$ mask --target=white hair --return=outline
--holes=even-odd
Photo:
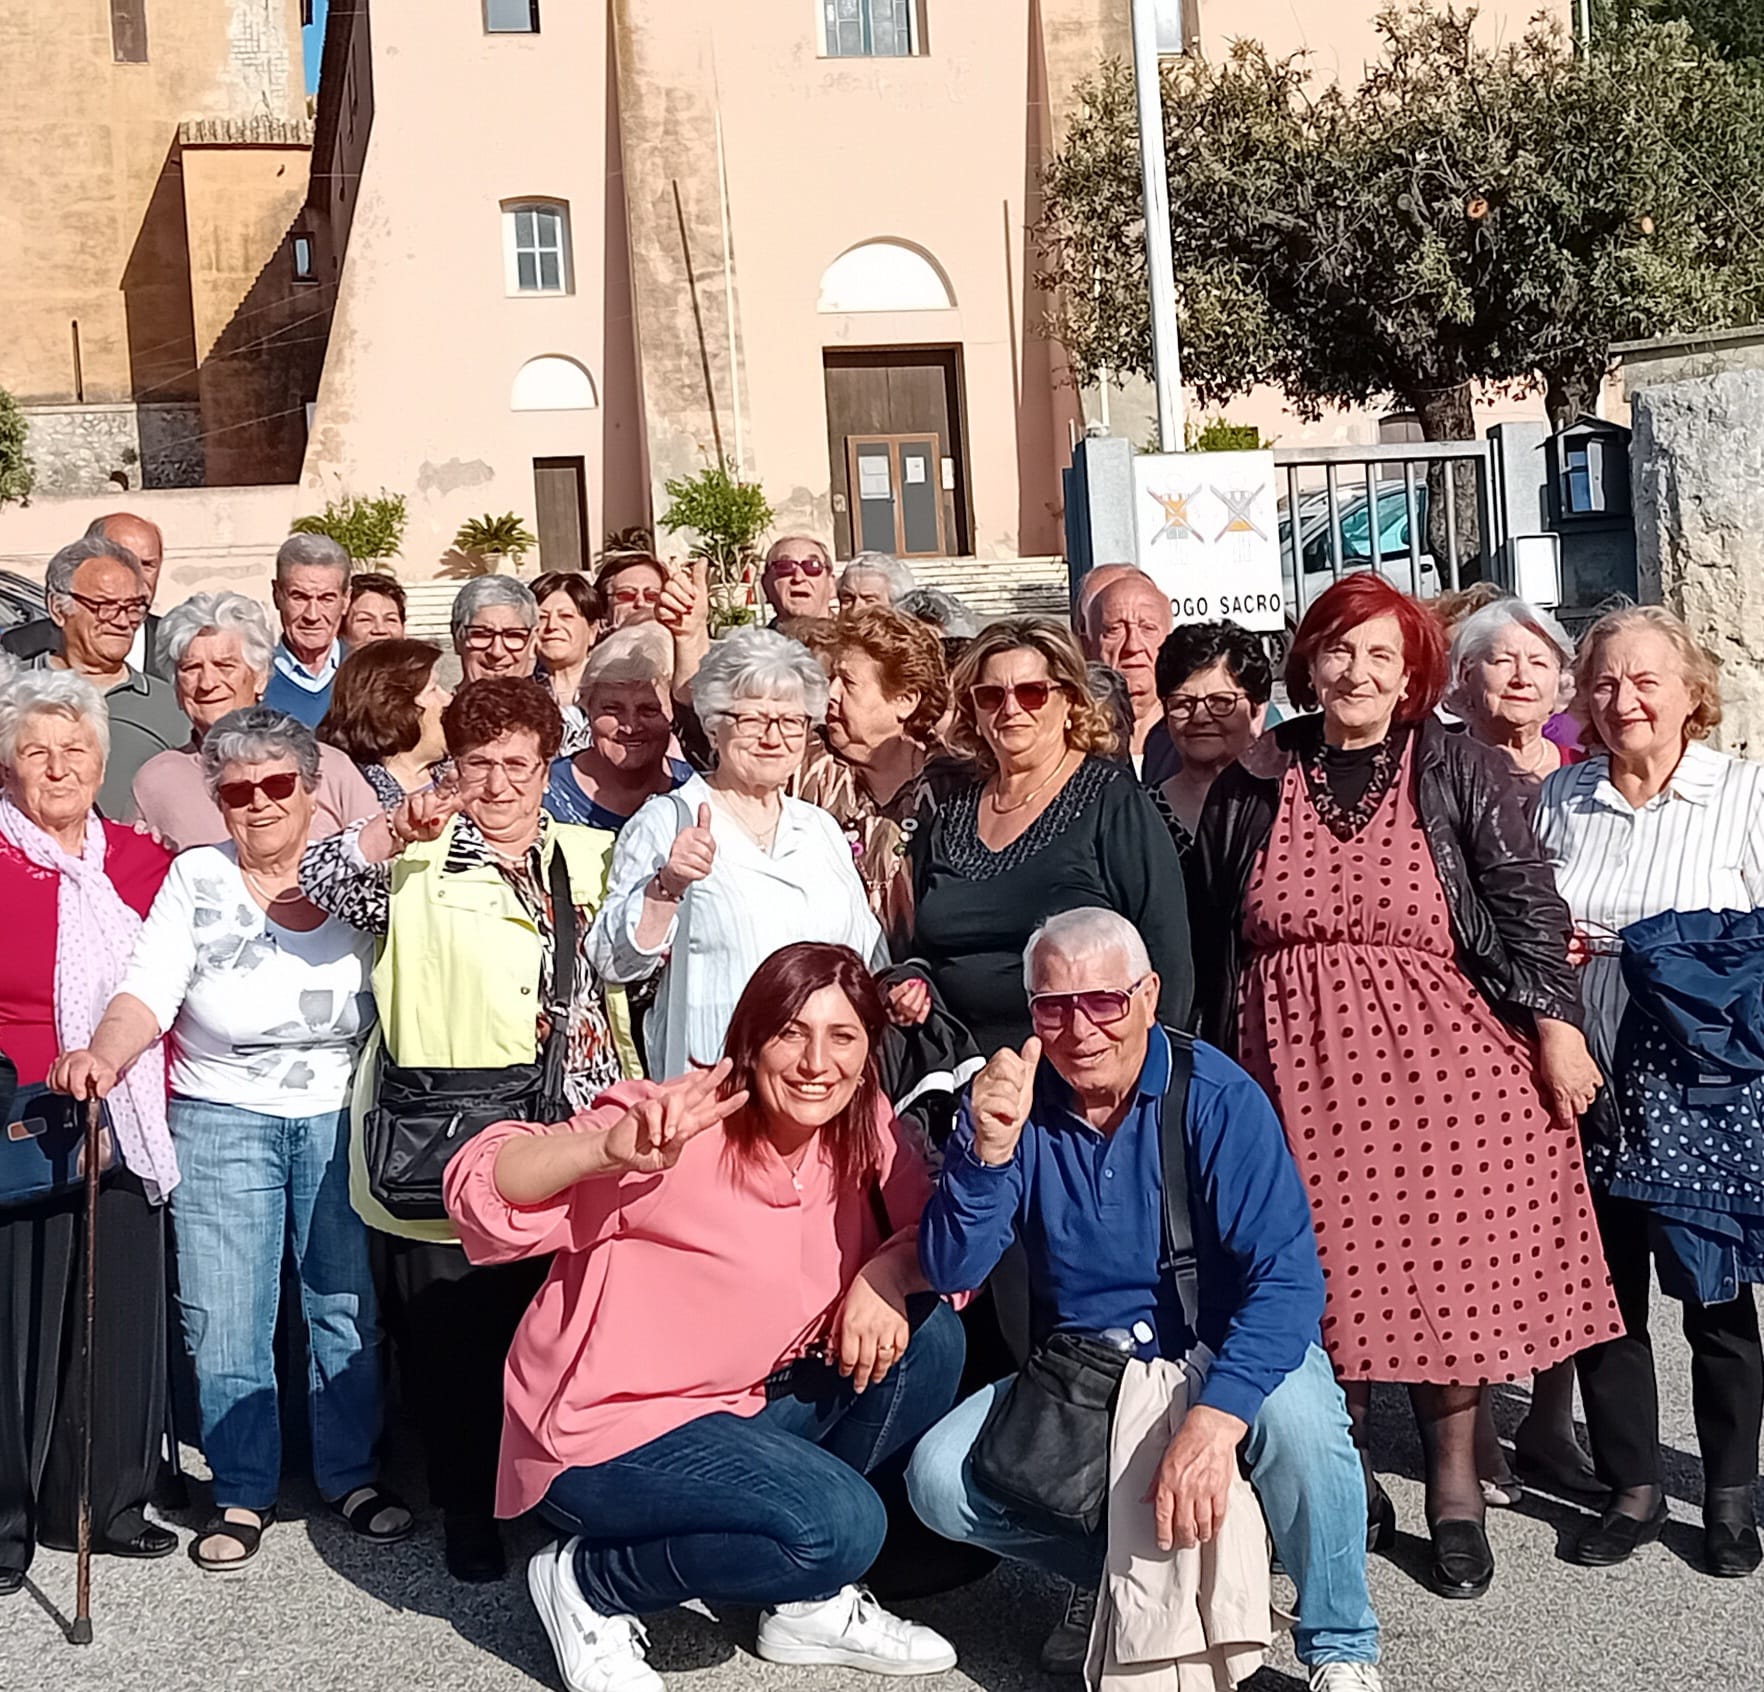
[[[346,581],[352,572],[353,564],[349,554],[340,543],[328,536],[301,532],[291,535],[281,544],[276,555],[274,575],[276,581],[280,583],[287,568],[316,567],[335,569]]]
[[[874,550],[860,552],[853,556],[840,575],[838,585],[845,588],[855,577],[866,575],[881,576],[887,583],[890,606],[897,606],[902,598],[915,590],[917,583],[910,568],[891,555]]]
[[[902,596],[895,604],[894,609],[936,629],[947,639],[972,639],[978,634],[979,624],[973,612],[955,595],[934,587],[917,587]]]
[[[266,762],[285,757],[294,763],[304,788],[309,792],[315,790],[319,776],[319,747],[312,730],[294,718],[262,704],[240,708],[220,718],[204,736],[200,754],[201,771],[209,796],[215,797],[229,765]]]
[[[825,720],[830,684],[824,669],[804,645],[772,629],[746,627],[735,630],[712,644],[692,683],[692,701],[700,718],[704,723],[733,714],[739,701],[762,696],[801,694],[804,711],[816,723]]]
[[[91,727],[102,758],[109,759],[110,727],[103,697],[89,680],[71,670],[18,670],[0,682],[0,764],[11,765],[15,762],[19,737],[28,720],[38,715],[56,716],[71,721],[83,721]]]
[[[1134,924],[1118,913],[1102,906],[1078,907],[1047,917],[1033,932],[1023,953],[1023,973],[1025,989],[1034,992],[1036,961],[1045,950],[1070,961],[1112,952],[1121,954],[1130,977],[1138,980],[1153,971],[1144,940]]]
[[[523,626],[533,629],[538,623],[538,604],[530,588],[514,578],[498,575],[488,575],[472,578],[456,594],[450,614],[451,631],[455,642],[471,626],[479,611],[492,606],[509,606],[520,612]]]
[[[160,620],[157,632],[157,652],[164,662],[175,668],[197,636],[208,633],[232,635],[237,641],[244,664],[253,672],[267,677],[271,665],[274,642],[266,613],[259,603],[235,592],[197,593],[169,609]]]
[[[673,686],[674,656],[672,640],[665,629],[655,622],[631,623],[604,636],[592,649],[583,671],[577,697],[585,697],[594,686],[630,683],[648,683],[667,691]]]
[[[1465,707],[1470,703],[1464,684],[1469,667],[1483,660],[1507,629],[1517,627],[1537,637],[1554,653],[1561,671],[1557,699],[1551,702],[1552,711],[1564,710],[1573,696],[1574,686],[1572,671],[1576,644],[1556,618],[1549,612],[1512,595],[1495,600],[1464,618],[1454,632],[1448,659],[1447,708],[1459,716],[1468,716]]]
[[[59,549],[49,561],[45,571],[45,595],[51,598],[64,598],[70,595],[78,569],[86,562],[96,559],[111,559],[126,565],[145,591],[145,580],[137,555],[123,543],[105,537],[88,535]]]

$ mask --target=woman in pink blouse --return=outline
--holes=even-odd
[[[863,962],[847,947],[805,942],[778,950],[755,972],[735,1009],[720,1064],[667,1083],[621,1083],[564,1125],[507,1122],[483,1131],[451,1162],[446,1199],[474,1263],[554,1255],[549,1277],[523,1320],[509,1357],[497,1513],[511,1517],[537,1506],[565,1536],[533,1559],[527,1582],[568,1686],[606,1692],[658,1692],[638,1616],[693,1599],[762,1605],[757,1651],[765,1659],[919,1675],[953,1667],[956,1653],[938,1634],[890,1615],[856,1585],[882,1545],[886,1510],[865,1475],[915,1442],[954,1402],[964,1355],[960,1323],[928,1291],[917,1261],[917,1223],[931,1186],[923,1158],[888,1109],[876,1072],[885,1005]]]

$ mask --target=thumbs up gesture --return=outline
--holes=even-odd
[[[690,885],[707,877],[715,864],[716,846],[711,830],[711,808],[707,802],[698,806],[696,823],[681,830],[674,842],[667,860],[657,873],[657,880],[668,899],[680,900]]]
[[[657,621],[672,634],[677,634],[703,621],[708,605],[707,565],[702,559],[683,567],[670,563],[656,611]]]
[[[1041,1041],[1033,1035],[1018,1052],[1007,1047],[997,1052],[973,1081],[970,1101],[975,1133],[975,1153],[981,1162],[1001,1166],[1013,1157],[1031,1108],[1035,1075],[1041,1056]]]

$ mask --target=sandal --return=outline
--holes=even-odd
[[[345,1522],[358,1537],[380,1544],[396,1543],[409,1537],[414,1529],[414,1519],[410,1510],[396,1494],[376,1482],[356,1488],[339,1500],[329,1501],[331,1509]],[[393,1525],[381,1525],[381,1518],[389,1515],[395,1518]]]
[[[257,1517],[255,1524],[232,1520],[225,1510],[217,1510],[190,1545],[190,1555],[197,1566],[208,1572],[227,1573],[240,1569],[257,1555],[263,1533],[275,1520],[274,1506],[265,1510],[247,1512]],[[242,1554],[235,1557],[218,1557],[204,1554],[202,1547],[214,1539],[228,1539],[242,1547]],[[235,1507],[244,1512],[246,1507]]]

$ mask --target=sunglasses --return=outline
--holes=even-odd
[[[1146,979],[1142,977],[1125,990],[1093,990],[1070,993],[1051,993],[1030,996],[1029,1005],[1032,1024],[1038,1033],[1056,1032],[1068,1026],[1080,1011],[1094,1026],[1105,1027],[1118,1023],[1127,1015],[1134,995]]]
[[[1062,683],[1038,680],[1006,685],[982,684],[971,687],[969,695],[977,711],[988,716],[997,714],[1011,697],[1021,709],[1032,716],[1041,712],[1055,693],[1065,691]]]
[[[776,558],[768,564],[767,569],[775,579],[790,580],[800,575],[813,579],[818,578],[828,573],[829,567],[824,561],[818,558],[795,559],[791,558]]]
[[[248,809],[259,792],[272,803],[283,803],[292,797],[300,782],[299,773],[283,771],[255,780],[239,780],[220,783],[216,791],[219,801],[228,809]]]

